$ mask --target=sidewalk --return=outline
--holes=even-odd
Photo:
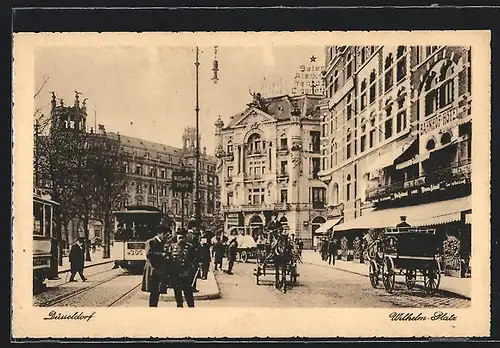
[[[335,266],[330,265],[326,262],[321,260],[320,254],[311,250],[303,250],[302,259],[304,263],[327,267],[333,267],[336,269],[368,277],[369,268],[367,264],[348,261],[336,260]],[[439,290],[452,293],[466,298],[470,300],[471,298],[471,278],[460,278],[442,275],[439,287]],[[396,282],[402,282],[397,279],[396,277]]]
[[[207,280],[197,279],[197,287],[200,292],[194,293],[194,299],[199,301],[200,300],[211,300],[220,298],[220,290],[214,275],[212,269],[210,269],[207,276]],[[175,301],[173,289],[169,288],[168,287],[167,294],[160,295],[160,301]],[[149,299],[149,293],[140,291],[140,297],[144,299]]]
[[[105,259],[103,257],[103,251],[101,248],[101,250],[93,252],[91,250],[91,260],[93,261],[85,261],[85,266],[83,267],[87,268],[107,263],[111,263],[113,259],[109,258]],[[64,257],[63,258],[63,265],[61,266],[57,266],[59,267],[58,272],[59,274],[63,273],[68,272],[70,271],[70,267],[69,258],[68,256]]]

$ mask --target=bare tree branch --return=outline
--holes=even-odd
[[[34,99],[39,95],[39,94],[49,79],[50,77],[49,75],[44,81],[36,93],[35,92]]]

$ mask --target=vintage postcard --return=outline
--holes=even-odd
[[[13,258],[12,325],[14,338],[129,338],[352,337],[488,337],[490,328],[490,31],[471,31],[371,32],[63,33],[14,33],[13,59]]]

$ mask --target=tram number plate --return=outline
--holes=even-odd
[[[128,249],[127,252],[128,255],[139,256],[144,254],[144,249]]]

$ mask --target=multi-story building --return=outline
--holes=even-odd
[[[470,189],[471,125],[470,48],[441,46],[415,47],[400,46],[388,47],[331,46],[326,48],[326,98],[321,104],[323,165],[320,176],[328,186],[328,199],[330,210],[330,220],[320,231],[330,228],[342,235],[341,231],[357,231],[380,227],[395,226],[401,216],[407,216],[408,222],[415,226],[432,226],[440,235],[456,238],[461,242],[460,252],[464,255],[470,254],[470,222],[468,217],[471,211]],[[356,243],[346,235],[347,241],[345,248],[352,249]],[[457,260],[448,260],[446,267],[456,269]]]
[[[89,151],[99,145],[104,149],[110,149],[111,145],[119,155],[125,172],[126,189],[122,196],[122,206],[137,204],[143,204],[159,207],[162,211],[172,213],[180,222],[182,209],[181,195],[171,191],[171,177],[174,170],[183,168],[194,170],[196,142],[196,133],[194,127],[187,127],[182,137],[183,147],[179,148],[122,135],[111,132],[106,132],[105,126],[100,124],[96,130],[86,124],[87,114],[85,99],[81,104],[77,93],[74,104],[66,107],[62,100],[58,106],[54,93],[52,100],[50,131],[53,139],[59,143],[58,147],[62,149],[67,140],[68,132],[85,132],[86,149]],[[200,154],[200,171],[199,182],[201,209],[202,216],[210,217],[218,212],[220,207],[218,178],[215,171],[217,161],[215,157],[207,154],[204,147]],[[83,223],[80,219],[74,218],[63,228],[67,230],[67,245],[74,243],[77,236],[83,235]],[[44,176],[38,173],[39,162],[45,160],[43,155],[38,155],[35,151],[35,182],[41,186],[50,188],[51,184],[46,172]],[[193,194],[185,194],[184,201],[184,215],[186,220],[194,215]],[[100,221],[90,220],[89,225],[89,238],[97,237],[102,238],[102,225]],[[37,135],[38,138],[46,138],[45,135]]]
[[[227,127],[219,117],[216,123],[217,148],[216,155],[219,160],[217,167],[221,189],[222,210],[224,215],[226,229],[232,226],[239,226],[244,228],[248,234],[255,236],[260,233],[269,220],[272,212],[277,211],[281,222],[287,225],[293,233],[304,241],[306,247],[310,247],[312,240],[312,226],[326,222],[326,186],[318,178],[321,163],[319,103],[322,95],[281,96],[263,99],[258,93],[254,101],[243,111],[231,117]]]
[[[171,187],[172,172],[181,169],[191,169],[194,173],[196,141],[196,134],[193,127],[187,127],[183,136],[183,149],[114,133],[108,133],[109,136],[113,136],[120,139],[127,184],[127,194],[122,205],[143,204],[159,207],[163,212],[168,212],[180,219],[182,210],[181,194],[172,192]],[[216,159],[206,153],[205,147],[200,155],[200,171],[199,182],[201,214],[205,216],[212,216],[218,208],[217,196],[218,184],[217,177],[215,173]],[[185,193],[184,200],[184,215],[186,219],[194,215],[193,193]]]

